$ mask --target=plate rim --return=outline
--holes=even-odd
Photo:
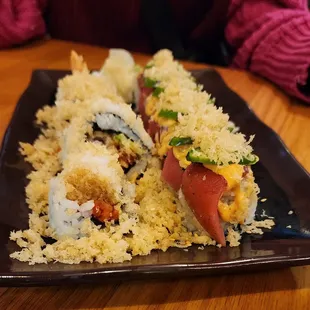
[[[225,262],[210,263],[206,262],[189,263],[151,264],[127,266],[116,266],[112,268],[105,268],[104,265],[97,264],[101,267],[92,269],[59,271],[33,271],[29,272],[15,271],[8,273],[0,273],[0,286],[16,286],[43,285],[54,285],[62,281],[66,283],[80,283],[92,281],[97,282],[103,282],[108,274],[108,279],[114,278],[127,277],[136,279],[140,277],[169,275],[170,276],[183,277],[190,273],[195,276],[200,275],[224,274],[237,272],[243,270],[247,271],[264,270],[271,268],[280,268],[310,264],[310,255],[302,255],[294,254],[287,256],[274,254],[276,255],[269,257],[265,256],[249,259],[244,259],[230,260],[229,263]],[[22,94],[19,98],[3,136],[0,149],[0,167],[6,151],[5,147],[10,137],[10,129],[18,115],[19,110],[22,104],[22,100],[30,88],[34,80],[40,72],[64,72],[62,73],[71,72],[68,70],[46,69],[36,69],[32,71],[31,78]],[[237,96],[244,102],[252,117],[274,136],[278,140],[285,151],[306,176],[310,179],[310,173],[305,169],[288,148],[280,136],[270,127],[263,122],[254,112],[247,102],[229,87],[223,79],[223,81],[228,91]],[[206,71],[211,71],[222,78],[220,73],[215,69],[202,69],[200,70],[190,70],[191,72],[200,74]]]

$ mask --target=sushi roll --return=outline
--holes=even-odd
[[[132,110],[129,106],[123,103],[116,103],[106,99],[100,99],[91,103],[88,111],[83,115],[73,120],[71,125],[65,130],[62,139],[60,155],[63,161],[69,153],[83,152],[84,141],[105,145],[110,152],[118,155],[118,160],[120,164],[132,181],[142,172],[145,170],[146,166],[154,145],[150,136],[146,133],[141,120]]]
[[[134,203],[134,195],[135,191],[134,186],[127,181],[115,155],[111,155],[104,145],[94,145],[85,141],[84,146],[84,152],[70,154],[64,163],[62,172],[60,173],[50,181],[49,199],[49,220],[50,226],[55,232],[55,238],[58,240],[64,237],[70,237],[76,239],[84,236],[83,230],[90,225],[94,227],[97,225],[104,227],[121,226],[125,229],[125,233],[136,223],[138,206]]]
[[[138,86],[137,81],[137,77],[140,71],[140,67],[136,65],[134,60],[131,54],[127,51],[123,49],[110,49],[108,57],[104,63],[102,67],[99,72],[94,72],[95,75],[102,76],[109,78],[113,83],[115,85],[118,92],[122,97],[126,103],[133,103],[137,95],[136,93]]]
[[[258,161],[258,157],[253,154],[253,150],[250,144],[254,137],[246,138],[222,110],[214,105],[214,101],[179,63],[173,59],[172,55],[167,49],[158,52],[144,70],[143,74],[138,79],[140,88],[139,109],[145,128],[153,138],[156,146],[157,154],[164,160],[162,177],[166,182],[178,195],[183,211],[186,215],[184,222],[188,229],[209,235],[221,245],[225,247],[225,232],[228,225],[248,224],[253,221],[257,203],[257,196],[259,189],[255,182],[251,166]]]
[[[60,126],[59,131],[68,126],[73,118],[84,113],[89,107],[90,102],[102,98],[106,98],[116,102],[125,102],[123,98],[118,91],[116,86],[113,80],[107,76],[102,74],[97,75],[90,72],[82,56],[78,55],[75,51],[71,51],[71,67],[72,73],[67,75],[58,81],[55,104],[57,109],[56,114],[56,118]]]
[[[156,133],[165,130],[176,122],[178,113],[195,113],[194,102],[191,97],[191,91],[199,91],[199,94],[207,103],[210,99],[210,95],[205,92],[201,92],[199,87],[189,72],[185,70],[178,62],[173,59],[172,53],[168,50],[162,50],[155,54],[153,58],[146,66],[143,71],[138,77],[139,95],[137,103],[144,125],[146,129],[155,140]]]
[[[65,102],[77,103],[81,103],[85,101],[103,98],[107,98],[119,102],[124,102],[124,100],[119,93],[115,84],[110,78],[105,75],[95,75],[90,72],[82,57],[72,51],[71,54],[71,67],[72,73],[59,80],[56,95],[56,105],[58,106]]]

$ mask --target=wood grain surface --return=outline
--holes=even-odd
[[[118,309],[228,309],[232,310],[269,309],[310,309],[310,266],[286,269],[269,272],[232,275],[203,278],[194,278],[178,280],[173,279],[156,281],[116,282],[110,284],[63,287],[19,288],[0,288],[0,309]],[[290,98],[277,88],[266,81],[251,74],[240,71],[218,68],[226,83],[242,97],[246,100],[261,120],[274,129],[282,138],[290,150],[308,171],[310,171],[310,107]],[[0,52],[0,140],[2,138],[18,99],[29,82],[32,70],[40,68],[61,69],[69,69],[69,53],[72,48],[85,56],[90,68],[96,68],[100,67],[108,53],[106,49],[74,43],[52,40],[33,43],[28,46]],[[136,63],[145,64],[149,57],[144,55],[135,54]],[[207,67],[201,64],[185,63],[186,68],[194,69]]]

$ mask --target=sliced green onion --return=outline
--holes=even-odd
[[[147,77],[145,77],[144,80],[144,86],[148,88],[154,88],[152,95],[155,97],[158,97],[160,93],[162,93],[164,90],[165,89],[156,85],[158,85],[158,81],[151,79]]]
[[[153,80],[147,77],[145,77],[144,80],[144,86],[150,88],[154,88],[158,82],[155,80]]]
[[[164,88],[160,87],[156,87],[153,92],[152,95],[155,97],[159,97],[159,94],[163,92],[164,90]]]
[[[189,137],[174,137],[170,140],[169,145],[172,146],[177,146],[188,145],[193,143],[192,139]]]
[[[158,116],[161,117],[169,119],[177,120],[178,118],[178,112],[177,112],[170,110],[164,110],[164,109],[159,112]]]

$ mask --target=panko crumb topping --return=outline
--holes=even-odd
[[[41,132],[33,144],[20,142],[20,152],[34,169],[27,177],[29,182],[26,188],[26,200],[30,209],[28,230],[11,232],[10,239],[22,249],[11,254],[10,257],[30,264],[56,262],[75,264],[82,262],[119,263],[130,260],[137,255],[149,255],[153,249],[165,251],[170,247],[177,247],[185,250],[193,244],[198,244],[201,251],[207,246],[215,246],[216,242],[207,235],[188,230],[183,223],[185,215],[181,210],[177,196],[161,179],[161,166],[155,158],[149,160],[147,169],[134,186],[126,189],[127,193],[132,192],[130,199],[125,197],[126,211],[122,212],[122,206],[117,206],[119,225],[96,225],[88,218],[83,221],[81,229],[82,237],[75,239],[70,236],[59,238],[50,225],[48,204],[51,179],[59,175],[64,168],[71,169],[72,161],[64,159],[64,132],[72,122],[76,122],[76,127],[83,126],[90,131],[88,123],[81,124],[76,118],[80,115],[88,115],[91,102],[105,98],[111,101],[124,104],[131,96],[128,90],[138,74],[127,54],[114,53],[115,61],[127,62],[128,72],[125,85],[116,80],[115,70],[119,68],[118,64],[110,61],[101,70],[102,74],[91,74],[82,56],[72,51],[71,56],[72,73],[59,81],[55,105],[42,107],[36,114],[36,123],[42,126]],[[170,51],[164,50],[155,55],[150,66],[145,72],[145,76],[158,80],[165,90],[159,97],[158,105],[163,108],[167,107],[177,109],[180,113],[178,117],[179,122],[174,129],[181,135],[194,136],[203,150],[207,150],[211,160],[221,160],[223,164],[236,161],[252,151],[250,143],[253,138],[246,139],[242,134],[234,134],[227,129],[230,125],[229,116],[213,105],[213,100],[180,64],[174,60]],[[63,178],[67,188],[67,199],[76,201],[81,205],[91,199],[106,200],[113,206],[119,198],[110,189],[114,176],[106,180],[96,177],[96,169],[105,169],[102,165],[97,166],[93,163],[89,163],[83,168],[74,170]],[[226,240],[231,247],[239,246],[242,233],[262,233],[264,228],[269,230],[275,223],[270,218],[260,222],[256,221],[248,225],[241,225],[241,232],[233,225],[228,225]],[[186,103],[194,101],[196,107],[203,101],[205,106],[190,117],[180,114],[192,107]],[[84,151],[90,150],[97,156],[103,149],[85,142]],[[75,136],[80,137],[80,133],[74,132],[70,146],[72,150],[76,144]],[[177,91],[181,86],[182,96]],[[197,133],[197,127],[204,128]],[[209,132],[209,127],[217,129]],[[120,191],[119,195],[127,196]]]

